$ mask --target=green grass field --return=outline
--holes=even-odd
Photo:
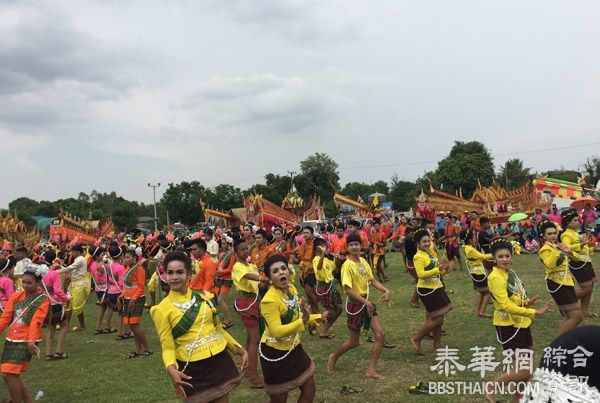
[[[408,339],[424,322],[424,310],[410,307],[408,300],[414,288],[411,277],[405,272],[400,253],[388,253],[390,283],[385,283],[393,292],[393,305],[391,309],[380,306],[377,311],[385,329],[387,341],[399,345],[396,349],[384,349],[379,360],[379,372],[387,378],[382,383],[363,378],[372,346],[367,342],[339,359],[336,374],[330,375],[326,373],[326,358],[347,336],[344,313],[333,328],[336,338],[329,341],[303,334],[303,346],[316,362],[317,402],[377,402],[386,401],[475,402],[484,401],[483,396],[417,396],[408,394],[407,388],[418,381],[445,380],[444,376],[431,371],[429,367],[435,364],[435,355],[430,341],[423,340],[424,356],[416,356]],[[70,357],[66,360],[48,362],[33,359],[30,371],[23,376],[32,391],[44,390],[44,402],[177,402],[163,367],[157,337],[149,316],[145,312],[143,325],[155,354],[150,357],[127,359],[127,355],[133,348],[133,340],[115,341],[115,334],[95,336],[93,330],[97,309],[94,296],[90,296],[86,310],[87,332],[69,334],[66,349]],[[478,318],[473,315],[475,292],[467,272],[456,271],[445,279],[454,308],[446,317],[444,328],[448,334],[442,340],[443,345],[460,349],[461,364],[467,365],[471,356],[469,349],[475,346],[496,346],[496,359],[501,360],[502,354],[490,319]],[[513,267],[521,277],[530,296],[539,294],[544,301],[550,298],[543,281],[543,271],[538,256],[517,256]],[[542,349],[556,336],[560,313],[555,309],[545,316],[536,318],[532,328],[536,353],[535,362],[539,362]],[[266,402],[266,394],[261,390],[251,390],[245,382],[231,394],[231,402]],[[461,380],[479,380],[479,374],[467,370],[447,379],[454,381]],[[243,344],[246,335],[235,313],[235,326],[229,330]],[[362,389],[360,393],[342,396],[340,389],[343,384]],[[597,290],[590,311],[600,313],[599,299]],[[585,324],[600,324],[600,317],[584,319]],[[595,268],[600,268],[600,257],[594,256]],[[0,398],[8,398],[6,390],[1,388]],[[379,299],[379,293],[373,290],[372,299]],[[295,401],[297,393],[290,395],[290,401]],[[485,378],[493,379],[499,371]]]

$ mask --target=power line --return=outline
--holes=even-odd
[[[515,151],[511,152],[497,153],[492,153],[492,156],[498,157],[499,156],[515,155],[519,154],[534,153],[563,150],[577,148],[585,147],[594,146],[600,145],[600,142],[593,142],[595,143],[590,143],[566,146],[560,146],[540,149],[530,150]],[[400,166],[414,165],[429,164],[438,162],[439,161],[429,160],[427,161],[418,161],[397,163],[389,164],[369,165],[365,166],[345,167],[340,167],[341,170],[366,169],[377,168],[397,167]]]

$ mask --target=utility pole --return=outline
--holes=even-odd
[[[159,187],[160,187],[160,183],[155,184],[157,185],[152,185],[151,183],[147,183],[148,187],[152,187],[153,189],[154,212],[154,227],[156,232],[158,227],[157,222],[158,222],[156,204],[156,188]]]

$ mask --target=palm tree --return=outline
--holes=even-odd
[[[505,162],[497,176],[499,182],[507,191],[513,190],[521,186],[531,179],[531,168],[524,168],[522,160],[515,158],[516,159],[511,159]]]

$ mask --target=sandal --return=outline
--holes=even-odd
[[[102,331],[103,334],[110,334],[118,332],[116,328],[104,328]]]
[[[349,394],[358,393],[362,391],[362,389],[355,388],[345,385],[343,385],[340,392],[343,394]]]
[[[97,335],[102,334],[104,333],[103,329],[96,329],[94,334]]]
[[[129,332],[130,333],[125,333],[121,335],[118,335],[116,338],[117,341],[129,339],[129,338],[133,337],[131,333]]]
[[[134,351],[132,352],[128,355],[128,357],[129,359],[134,358],[141,357],[139,356],[143,356],[146,354],[142,353],[138,353]]]
[[[222,325],[223,329],[225,329],[225,330],[230,328],[234,325],[233,324],[232,322],[224,322]]]
[[[53,356],[54,359],[57,360],[63,359],[67,359],[68,357],[67,353],[63,352],[56,352]]]
[[[50,355],[46,355],[45,361],[50,361],[54,360],[54,355],[52,354],[48,354]]]
[[[385,342],[384,342],[382,346],[383,348],[392,349],[397,347],[396,345]]]
[[[316,335],[317,331],[317,329],[315,325],[309,325],[309,334],[313,336]]]
[[[149,356],[153,354],[153,352],[149,350],[145,350],[143,354],[143,355],[148,356]]]

